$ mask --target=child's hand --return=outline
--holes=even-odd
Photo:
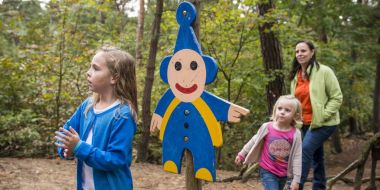
[[[243,163],[242,162],[238,156],[236,156],[235,160],[235,164],[239,166]]]
[[[231,122],[236,123],[240,122],[240,118],[243,116],[247,115],[250,111],[247,109],[243,107],[233,104],[231,104],[229,109],[228,112],[228,121]]]
[[[68,150],[69,149],[64,149],[64,158],[68,159],[72,159],[74,157],[73,152]]]
[[[235,159],[235,164],[239,166],[242,165],[243,161],[244,161],[244,157],[242,155],[238,154]]]
[[[56,146],[67,150],[70,153],[72,153],[75,147],[80,140],[78,133],[71,127],[70,126],[70,131],[67,130],[61,127],[58,132],[57,130],[55,133],[56,135],[54,138],[59,142],[63,144],[61,144],[55,143]]]
[[[299,183],[295,182],[292,182],[291,185],[291,190],[298,190],[299,188]]]

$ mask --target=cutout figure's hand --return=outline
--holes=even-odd
[[[228,121],[233,123],[237,123],[240,122],[240,118],[243,116],[247,115],[250,111],[247,109],[242,107],[235,104],[231,104],[229,109],[228,112]]]
[[[161,124],[162,120],[162,117],[159,115],[155,113],[153,113],[150,126],[150,131],[153,132],[157,129],[160,129]]]

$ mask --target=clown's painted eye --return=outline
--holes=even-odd
[[[182,66],[181,62],[178,62],[178,60],[175,64],[175,70],[180,71],[182,67]]]
[[[196,61],[192,61],[190,65],[190,67],[192,70],[196,70],[198,65]]]

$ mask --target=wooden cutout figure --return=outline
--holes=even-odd
[[[203,180],[212,181],[216,181],[215,166],[215,147],[220,147],[223,143],[221,127],[219,121],[239,122],[241,116],[248,114],[249,110],[231,103],[205,91],[205,85],[209,84],[214,81],[217,74],[218,68],[216,62],[212,57],[202,54],[202,52],[191,25],[196,17],[196,9],[190,2],[182,2],[177,9],[176,16],[177,21],[180,25],[173,56],[167,56],[162,60],[160,68],[160,75],[163,81],[169,84],[170,88],[165,93],[159,101],[151,122],[151,131],[159,127],[160,131],[159,137],[162,142],[162,160],[164,164],[164,170],[173,173],[180,173],[182,156],[186,148],[192,153],[194,166],[195,177]]]

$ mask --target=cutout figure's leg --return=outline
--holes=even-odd
[[[193,157],[194,163],[194,170],[196,178],[208,181],[216,181],[215,164],[215,151],[213,145],[208,145],[210,146],[205,146],[200,149],[198,149],[192,150]]]
[[[163,142],[162,148],[163,152],[162,155],[164,166],[164,170],[168,172],[175,173],[181,173],[181,166],[182,156],[184,149],[182,146],[178,146],[175,142],[169,142],[165,140]]]

